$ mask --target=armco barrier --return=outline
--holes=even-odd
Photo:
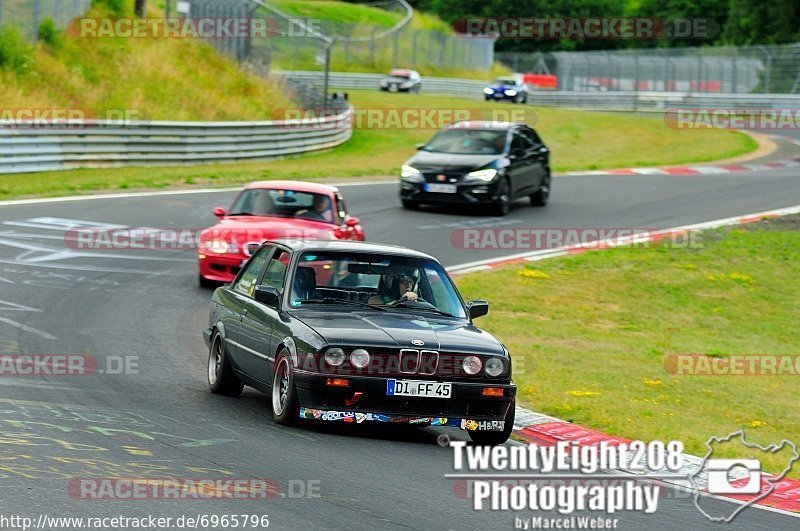
[[[163,165],[248,160],[281,157],[334,147],[346,142],[352,136],[352,108],[348,107],[337,115],[316,119],[297,121],[225,122],[197,122],[141,121],[119,122],[94,120],[71,123],[24,124],[0,121],[0,174],[71,169],[81,167],[101,167],[131,165]]]
[[[630,91],[589,91],[531,90],[528,99],[529,105],[620,111],[661,111],[677,108],[691,108],[800,109],[800,95],[784,94],[736,94]],[[444,94],[477,99],[483,99],[482,90],[489,82],[454,78],[422,77],[422,93]],[[341,89],[378,89],[381,74],[330,73],[330,87]],[[322,76],[320,72],[294,71],[274,71],[273,74],[295,81],[313,84],[321,84]]]

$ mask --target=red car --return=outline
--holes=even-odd
[[[201,232],[198,251],[199,267],[199,282],[202,287],[210,287],[232,281],[251,253],[258,249],[263,241],[283,238],[296,239],[330,239],[364,241],[364,231],[358,218],[349,215],[342,195],[337,188],[323,184],[291,181],[261,181],[248,184],[237,197],[228,211],[217,206],[212,212],[221,220],[216,225]]]

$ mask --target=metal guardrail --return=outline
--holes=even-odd
[[[554,91],[530,90],[528,100],[529,105],[578,108],[605,111],[661,111],[678,108],[737,109],[800,109],[800,95],[784,94],[728,94],[639,91],[598,91],[594,92],[576,91]],[[488,83],[474,80],[451,78],[422,77],[422,93],[444,94],[477,99],[484,98],[482,90]],[[332,87],[340,89],[371,89],[378,90],[378,82],[382,76],[378,74],[332,73],[330,77]],[[320,78],[319,72],[291,71],[274,71],[275,75],[283,76],[287,79],[313,84]]]
[[[198,122],[140,121],[120,122],[93,120],[40,124],[0,122],[0,174],[73,169],[83,167],[103,167],[129,165],[153,165],[190,164],[275,158],[335,147],[347,141],[352,135],[352,107],[331,116],[298,120],[247,122]]]

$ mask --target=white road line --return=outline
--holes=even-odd
[[[179,195],[207,194],[212,193],[227,193],[243,190],[243,187],[237,187],[183,190],[121,193],[88,195],[78,196],[66,196],[50,198],[40,198],[0,201],[0,207],[8,206],[46,203],[67,202],[106,199],[120,199],[136,197],[168,196]],[[399,185],[399,176],[397,180],[385,181],[358,181],[335,183],[319,183],[322,184],[328,184],[338,187],[349,187],[375,185]]]
[[[58,338],[50,334],[41,331],[37,329],[12,320],[7,318],[0,317],[0,322],[5,323],[20,329],[26,332],[32,333],[41,337],[52,340],[57,340]]]

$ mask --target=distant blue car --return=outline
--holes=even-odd
[[[498,78],[484,89],[485,101],[510,101],[516,103],[527,103],[528,91],[525,84],[513,78]]]

